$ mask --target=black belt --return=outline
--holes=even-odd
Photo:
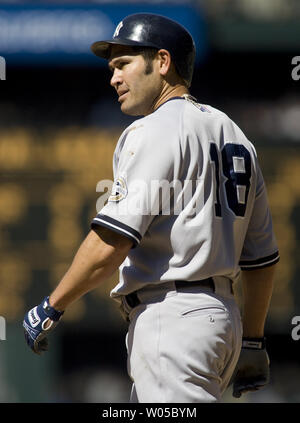
[[[184,291],[185,288],[198,287],[203,287],[212,289],[214,293],[215,289],[214,283],[212,278],[208,278],[206,279],[194,281],[188,281],[178,280],[174,282],[177,291]],[[125,296],[126,301],[128,305],[132,308],[138,306],[141,302],[138,297],[137,292],[138,291],[135,291]]]

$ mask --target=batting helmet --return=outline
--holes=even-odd
[[[96,55],[103,58],[108,59],[110,55],[111,45],[115,44],[131,46],[149,47],[168,50],[178,73],[186,82],[190,87],[193,73],[195,56],[195,45],[192,37],[186,29],[175,21],[160,15],[147,13],[139,13],[125,17],[117,26],[112,39],[104,41],[98,41],[93,43],[91,47],[92,52]]]

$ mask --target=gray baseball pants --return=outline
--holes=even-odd
[[[131,310],[129,316],[130,322],[126,339],[128,355],[128,372],[133,382],[130,402],[151,403],[204,403],[219,402],[231,378],[239,356],[242,337],[242,327],[239,309],[229,286],[229,280],[215,279],[215,293],[208,288],[196,287],[188,287],[178,292],[173,282],[143,289],[137,292],[141,304]]]

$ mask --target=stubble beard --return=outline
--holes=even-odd
[[[153,96],[153,101],[149,102],[149,106],[147,101],[147,107],[144,101],[140,104],[133,104],[132,107],[127,110],[126,109],[126,105],[125,107],[126,99],[122,105],[121,103],[121,110],[124,114],[132,116],[144,116],[148,114],[149,114],[149,110],[151,110],[151,106],[154,102],[157,96]],[[149,60],[145,60],[144,76],[145,75],[149,76],[148,75],[152,74],[153,70],[153,62]],[[131,94],[130,89],[129,91],[129,97]],[[124,109],[123,107],[124,104]]]

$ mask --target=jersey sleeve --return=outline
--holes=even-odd
[[[143,125],[133,129],[128,133],[119,156],[118,162],[115,168],[114,182],[111,193],[106,204],[92,221],[91,226],[93,228],[98,225],[104,226],[113,230],[129,238],[133,241],[133,247],[139,244],[141,240],[155,216],[160,214],[162,205],[164,199],[162,195],[168,196],[168,190],[161,190],[161,185],[172,180],[174,176],[174,150],[169,148],[170,144],[168,139],[164,138],[164,135],[152,129]]]
[[[279,253],[273,229],[271,213],[269,209],[266,188],[262,174],[258,164],[258,176],[255,201],[252,213],[246,235],[239,264],[242,270],[253,270],[273,265],[279,261]]]

